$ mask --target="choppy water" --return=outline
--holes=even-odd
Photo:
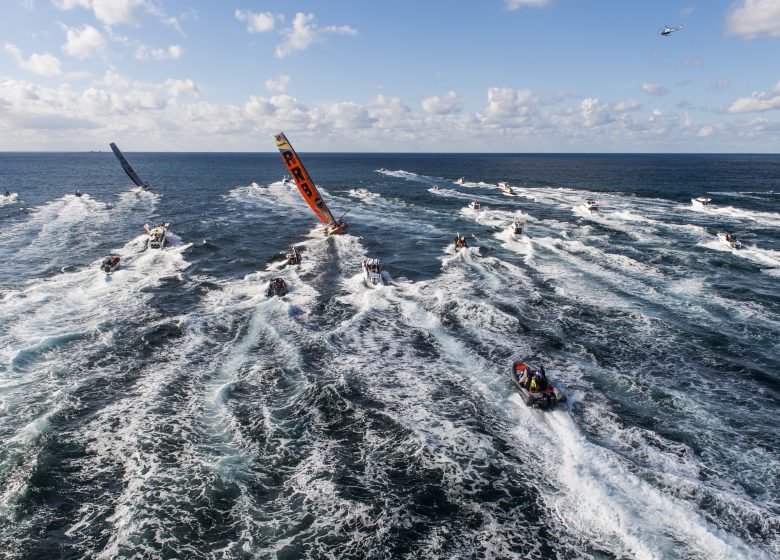
[[[278,182],[284,167],[276,154],[128,154],[141,175],[154,185],[151,193],[132,191],[112,153],[91,154],[0,154],[0,189],[19,193],[0,205],[0,554],[5,558],[111,558],[123,556],[177,558],[773,558],[780,554],[780,433],[778,429],[780,361],[780,158],[776,156],[606,156],[302,155],[335,215],[349,209],[350,234],[326,239],[298,193]],[[568,405],[548,413],[527,409],[506,378],[513,357],[541,363],[570,399]],[[142,223],[169,221],[177,242],[165,251],[143,251]],[[372,290],[360,280],[360,260],[381,257],[394,283]],[[99,259],[113,250],[123,256],[123,267],[107,280],[97,268]],[[304,249],[301,268],[283,268],[280,254],[292,242]],[[281,274],[292,289],[284,299],[264,297],[267,282]],[[745,248],[732,251],[714,237],[721,230],[735,231]],[[472,249],[455,254],[448,246],[456,231],[468,236]],[[515,217],[525,218],[528,236],[517,240],[506,229]],[[591,216],[578,206],[587,197],[597,198],[603,212]],[[694,210],[689,198],[709,194],[713,206]],[[495,183],[510,180],[517,195],[504,196]],[[466,207],[475,196],[484,204],[478,213]]]

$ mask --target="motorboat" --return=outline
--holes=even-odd
[[[375,259],[367,259],[362,262],[363,275],[366,283],[369,287],[375,287],[383,283],[381,265],[380,259],[373,258]]]
[[[462,235],[458,233],[455,238],[454,241],[454,245],[456,250],[464,248],[468,248],[468,244],[466,240],[465,236]]]
[[[432,189],[430,189],[434,192],[438,192],[439,190],[439,186],[437,185],[433,185]]]
[[[513,193],[511,186],[507,183],[509,182],[499,182],[498,185],[504,194],[510,195],[514,194]]]
[[[283,278],[278,277],[271,280],[267,289],[266,294],[268,297],[272,297],[277,296],[282,297],[288,293],[286,283]]]
[[[109,255],[102,259],[100,263],[100,269],[108,274],[112,273],[119,268],[121,260],[119,256],[115,255]]]
[[[733,249],[737,249],[741,248],[741,243],[735,236],[735,235],[729,232],[722,232],[717,234],[719,240]]]
[[[387,170],[383,167],[378,170],[378,171],[382,173],[386,172]]]
[[[464,177],[460,177],[460,178],[453,182],[457,183],[455,184],[463,185],[467,182],[466,181]]]
[[[549,383],[543,368],[537,368],[520,361],[514,361],[510,374],[512,384],[518,392],[526,405],[544,409],[548,409],[566,401],[566,396],[556,387]]]
[[[162,249],[166,242],[166,234],[170,223],[164,223],[152,228],[147,224],[144,225],[144,229],[149,235],[147,243],[147,248],[152,249]]]
[[[521,236],[523,233],[524,226],[524,222],[523,220],[519,218],[514,221],[512,225],[513,235],[517,236]]]
[[[587,199],[583,204],[584,209],[591,213],[600,211],[599,210],[599,208],[595,200],[591,199]]]
[[[74,194],[75,194],[76,197],[82,197],[82,193],[81,191],[77,189]]]
[[[691,202],[694,207],[703,208],[712,202],[712,199],[704,197],[698,197],[694,199],[691,199]]]
[[[292,184],[292,178],[289,176],[285,174],[284,176],[283,174],[282,184],[284,185],[288,185]]]
[[[291,245],[291,249],[286,255],[286,259],[287,265],[300,265],[302,260],[302,256],[296,247]]]
[[[472,200],[469,204],[469,208],[476,210],[480,210],[481,206],[480,202],[477,200]]]

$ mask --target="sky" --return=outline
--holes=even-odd
[[[342,152],[652,152],[729,152],[780,153],[780,0],[655,0],[648,2],[617,0],[335,0],[274,2],[257,0],[4,0],[0,29],[0,151],[63,151],[106,150],[113,140],[125,151],[275,151],[272,135],[282,129],[298,150]],[[669,37],[659,35],[664,26],[683,26]]]

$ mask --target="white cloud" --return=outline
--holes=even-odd
[[[163,60],[179,59],[184,52],[184,50],[180,45],[176,44],[171,45],[164,49],[158,48],[148,49],[144,44],[138,44],[135,53],[135,58],[139,60],[144,60],[151,59],[160,61]]]
[[[62,49],[66,54],[80,59],[84,59],[93,56],[104,49],[106,45],[105,40],[99,31],[90,25],[85,25],[81,28],[66,28],[67,42],[62,45]]]
[[[251,33],[262,33],[272,31],[275,27],[275,20],[278,18],[270,12],[257,13],[235,9],[235,17],[238,21],[247,22],[247,30]]]
[[[642,107],[641,103],[638,100],[630,99],[628,100],[621,101],[612,105],[612,109],[616,112],[620,113],[631,112],[638,110]]]
[[[543,7],[551,4],[553,0],[505,0],[505,4],[508,10],[515,10],[526,7]]]
[[[644,82],[641,86],[641,90],[649,95],[656,96],[663,96],[668,93],[668,89],[658,84],[650,82]]]
[[[163,88],[171,95],[174,97],[178,97],[183,94],[187,94],[197,98],[201,94],[196,84],[190,79],[183,80],[175,79],[167,79],[163,84]]]
[[[122,23],[127,24],[136,25],[138,21],[137,13],[140,8],[145,7],[149,10],[155,10],[154,6],[145,0],[52,0],[52,3],[58,8],[62,10],[70,10],[79,7],[86,9],[91,9],[98,20],[108,25],[113,25]]]
[[[290,77],[287,75],[281,75],[276,79],[269,79],[264,82],[264,84],[267,90],[273,93],[285,93],[290,81]]]
[[[426,113],[439,115],[448,114],[457,111],[465,99],[460,97],[453,91],[449,91],[444,97],[434,96],[428,97],[422,100],[421,105],[423,109]]]
[[[430,114],[421,108],[412,111],[400,98],[380,95],[366,102],[344,99],[330,103],[307,105],[304,101],[285,94],[269,96],[251,95],[242,103],[214,103],[205,98],[191,79],[165,79],[155,83],[132,81],[112,68],[101,79],[82,89],[68,84],[47,88],[19,80],[0,80],[0,149],[82,149],[102,143],[119,128],[128,144],[141,143],[149,149],[240,150],[252,144],[273,150],[272,133],[284,129],[297,145],[308,150],[477,151],[686,151],[709,148],[736,151],[776,151],[780,143],[780,123],[764,119],[742,120],[724,112],[705,123],[696,123],[680,109],[643,110],[640,101],[568,97],[554,105],[533,91],[494,87],[487,91],[487,106],[477,111],[455,111],[445,114]],[[780,104],[780,84],[774,93],[757,94],[760,102]]]
[[[11,43],[5,43],[4,50],[15,58],[17,65],[23,69],[38,75],[46,77],[58,76],[62,74],[60,60],[56,57],[48,53],[33,53],[29,58],[25,59],[20,49],[15,45]]]
[[[732,6],[726,17],[726,32],[731,35],[750,40],[761,36],[765,36],[773,38],[780,37],[780,3],[776,0],[741,0]]]
[[[611,114],[609,104],[601,102],[596,98],[586,98],[581,103],[581,113],[585,127],[595,127],[609,123],[615,120]]]
[[[486,117],[514,117],[523,112],[523,109],[536,102],[536,96],[529,90],[514,90],[510,88],[506,88],[490,87],[487,92],[488,98],[488,103],[483,112]]]
[[[295,52],[305,50],[315,43],[324,41],[323,33],[353,35],[357,35],[357,31],[349,26],[330,26],[323,29],[319,29],[314,22],[315,18],[314,14],[305,14],[299,11],[295,16],[291,26],[282,31],[285,40],[276,46],[275,54],[278,58],[282,58]]]
[[[727,112],[732,113],[762,112],[776,109],[780,109],[780,81],[775,86],[772,92],[753,92],[750,97],[740,98],[736,100],[727,108]]]

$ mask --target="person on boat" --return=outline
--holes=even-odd
[[[4,196],[6,197],[10,197],[11,195],[10,191],[5,191]]]
[[[519,377],[518,381],[522,387],[528,388],[530,381],[530,367],[526,366],[521,377]]]

